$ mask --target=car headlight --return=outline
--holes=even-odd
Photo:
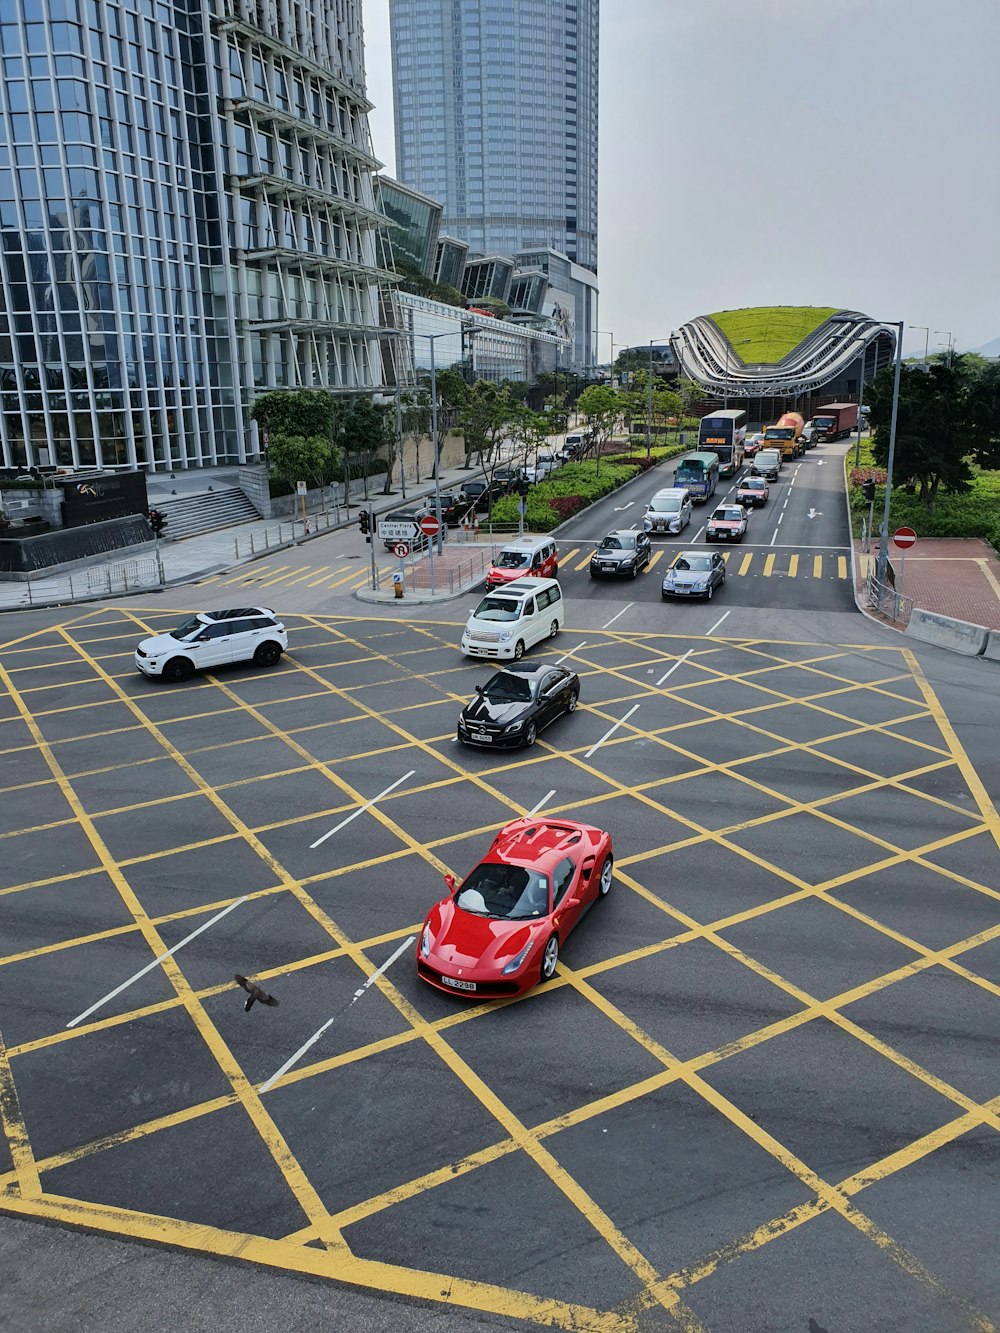
[[[420,945],[420,950],[421,956],[426,958],[429,954],[433,940],[429,925],[425,925],[421,938]]]
[[[522,721],[518,721],[508,725],[504,729],[504,734],[516,732],[522,728],[525,723]]]
[[[500,642],[507,642],[513,637],[513,631],[509,630],[500,631],[499,638]]]
[[[530,938],[528,942],[520,952],[503,967],[502,971],[502,975],[508,975],[518,970],[524,963],[532,947],[533,942]]]
[[[624,559],[621,563],[621,567],[627,568],[635,564],[635,556]]]

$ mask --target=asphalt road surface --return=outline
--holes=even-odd
[[[835,465],[815,452],[785,471],[742,556],[775,552],[771,573],[735,575],[710,605],[661,604],[655,571],[623,586],[592,583],[573,563],[665,481],[648,474],[560,535],[568,627],[532,655],[572,663],[582,678],[581,709],[549,727],[532,750],[495,755],[455,743],[455,715],[491,668],[459,657],[459,628],[474,597],[397,614],[324,589],[322,611],[309,610],[303,581],[268,598],[288,616],[290,651],[273,671],[239,666],[172,687],[140,678],[131,661],[136,639],[194,605],[240,600],[239,587],[5,618],[0,656],[0,749],[4,852],[0,893],[0,1243],[5,1282],[0,1327],[49,1329],[286,1328],[713,1330],[717,1333],[948,1333],[1000,1322],[997,1006],[1000,987],[998,668],[922,648],[861,618],[827,557],[846,553]],[[613,832],[616,884],[570,937],[554,980],[515,1002],[482,1004],[436,994],[415,976],[415,935],[447,872],[466,875],[503,821],[530,811],[585,820]],[[280,1003],[247,1011],[235,974],[251,977]]]

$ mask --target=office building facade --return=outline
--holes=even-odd
[[[599,0],[390,0],[397,176],[402,182],[444,203],[443,230],[468,242],[471,254],[511,254],[526,248],[553,249],[594,273],[597,269],[597,173]]]
[[[243,460],[255,450],[247,412],[255,394],[271,388],[326,387],[347,394],[377,389],[385,383],[377,336],[391,279],[379,264],[376,240],[385,221],[375,204],[359,0],[203,0],[8,0],[0,9],[0,437],[6,466],[129,466],[155,470]]]

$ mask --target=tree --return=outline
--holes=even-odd
[[[339,406],[339,399],[327,389],[272,391],[260,395],[253,404],[250,415],[268,435],[269,447],[272,437],[277,436],[310,438],[325,435],[328,439],[333,437]]]
[[[472,453],[477,453],[479,464],[483,466],[484,458],[491,458],[498,442],[506,433],[511,423],[516,417],[519,407],[512,399],[506,386],[478,379],[468,390],[468,395],[458,412],[458,428],[464,436],[465,464],[469,468]]]
[[[952,366],[932,364],[926,372],[922,367],[901,366],[894,462],[894,477],[911,479],[928,511],[932,511],[940,486],[953,492],[969,491],[973,477],[969,455],[989,456],[989,434],[974,426],[977,422],[979,379],[961,356],[955,356]],[[887,466],[895,368],[887,367],[879,373],[868,392],[873,432],[872,450],[877,464]]]
[[[415,454],[415,478],[420,479],[420,442],[422,437],[428,433],[431,421],[430,400],[429,390],[421,388],[412,392],[400,394],[400,419],[401,435],[400,446],[404,453],[407,440],[413,440]]]
[[[593,443],[592,448],[599,461],[604,445],[614,432],[620,416],[627,403],[622,394],[607,385],[590,385],[581,393],[577,402],[577,411],[586,417]]]
[[[443,404],[449,407],[458,408],[468,400],[470,388],[461,370],[455,366],[449,366],[436,370],[435,378],[439,403]],[[429,388],[429,376],[427,382]]]
[[[705,387],[695,381],[688,379],[678,378],[674,383],[673,388],[681,399],[683,415],[699,417],[703,415],[707,400]]]
[[[510,308],[508,303],[499,298],[485,296],[478,298],[469,298],[467,302],[468,308],[489,311],[495,318],[505,319],[510,315]]]
[[[278,434],[270,436],[268,448],[268,466],[271,474],[293,489],[298,481],[305,481],[310,488],[316,488],[326,484],[331,480],[340,461],[341,452],[326,436],[316,435],[310,437]]]
[[[364,497],[368,499],[368,475],[373,463],[380,455],[384,456],[393,438],[393,431],[388,416],[389,408],[375,404],[369,397],[358,397],[340,416],[341,440],[348,455],[361,459],[364,471]]]

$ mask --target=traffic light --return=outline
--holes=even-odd
[[[167,525],[168,521],[166,517],[159,511],[154,508],[148,511],[148,521],[154,534],[158,536]]]
[[[370,543],[371,518],[370,513],[367,509],[362,509],[359,515],[358,522],[359,530],[366,537],[366,542]]]
[[[874,501],[876,492],[876,484],[873,479],[869,478],[862,482],[861,489],[866,502],[870,502]]]

